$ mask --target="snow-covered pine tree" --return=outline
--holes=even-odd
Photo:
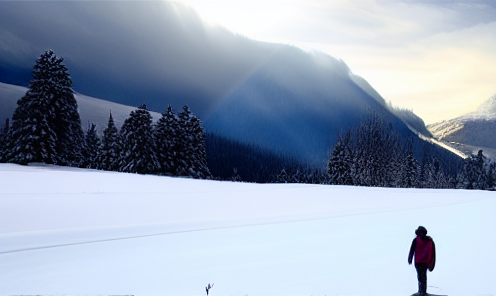
[[[190,176],[196,178],[209,178],[211,175],[207,165],[207,160],[205,138],[205,132],[201,121],[194,115],[193,115],[188,106],[184,106],[182,111],[179,113],[178,146],[177,152],[178,154],[178,167],[177,174],[185,176]]]
[[[454,178],[450,176],[447,176],[441,169],[438,173],[437,178],[436,188],[456,188],[456,182]]]
[[[487,182],[487,189],[496,190],[496,161],[494,161],[489,165],[488,169]]]
[[[328,172],[330,180],[330,184],[341,185],[353,185],[352,171],[352,167],[353,161],[351,148],[349,143],[350,139],[350,134],[349,132],[345,135],[344,139],[339,135],[336,143],[332,151],[329,159],[327,164]]]
[[[432,158],[433,159],[424,159],[423,163],[421,167],[420,178],[420,187],[425,188],[440,188],[438,183],[439,163],[436,159]]]
[[[57,136],[50,123],[53,122],[54,113],[50,106],[51,96],[43,92],[42,87],[37,85],[40,83],[32,83],[32,85],[25,95],[17,102],[18,105],[13,114],[13,121],[11,129],[10,144],[6,154],[6,161],[25,165],[31,162],[41,162],[49,164],[59,164],[59,158],[56,147]]]
[[[230,179],[231,181],[236,182],[241,182],[242,180],[241,176],[239,174],[237,169],[235,168],[233,168],[233,175]]]
[[[475,189],[480,189],[484,190],[487,189],[488,169],[488,165],[486,156],[484,156],[483,151],[484,150],[479,150],[475,158],[474,167],[475,165],[474,170],[476,174],[476,180]]]
[[[179,128],[178,118],[177,118],[172,109],[171,105],[169,105],[166,112],[162,114],[162,116],[153,127],[154,142],[158,160],[160,164],[160,174],[167,175],[177,175],[178,159],[177,150],[178,137],[177,132]]]
[[[9,146],[10,138],[9,134],[10,132],[10,120],[11,119],[7,118],[5,124],[1,129],[0,134],[0,163],[2,163],[6,162],[5,155],[7,151],[7,147]]]
[[[190,127],[191,139],[192,141],[191,146],[193,165],[196,176],[195,177],[203,179],[210,178],[212,177],[207,164],[207,158],[206,145],[205,141],[206,135],[203,125],[200,119],[193,114],[191,114]]]
[[[353,183],[360,186],[372,186],[371,173],[371,166],[370,164],[372,160],[370,156],[370,151],[367,146],[370,141],[369,140],[370,136],[367,131],[367,127],[364,123],[360,123],[359,126],[352,131],[353,139],[352,147],[353,163],[352,169]]]
[[[361,123],[351,131],[351,138],[350,142],[353,155],[353,160],[352,175],[354,179],[354,184],[364,186],[396,186],[397,173],[399,170],[399,160],[401,156],[401,147],[398,134],[394,132],[391,125],[387,120],[376,114],[372,113],[368,119]]]
[[[72,86],[72,81],[69,75],[67,67],[63,64],[63,58],[58,58],[51,49],[40,55],[32,69],[33,78],[26,93],[18,102],[18,106],[14,112],[12,127],[12,146],[9,152],[8,161],[24,164],[31,162],[38,162],[53,163],[61,165],[79,165],[81,158],[81,146],[83,139],[83,133]]]
[[[413,152],[410,150],[406,155],[404,161],[402,178],[403,180],[402,187],[411,188],[418,188],[419,186],[419,171],[420,167],[418,162],[413,155]]]
[[[63,58],[57,58],[54,53],[50,51],[54,61],[53,67],[54,77],[56,77],[51,79],[56,81],[57,93],[54,97],[53,103],[54,109],[56,115],[54,119],[53,126],[58,138],[57,145],[57,150],[59,154],[61,163],[66,165],[79,166],[82,159],[81,149],[84,142],[84,133],[82,129],[81,120],[78,111],[78,105],[72,87],[72,80],[69,74],[68,69],[63,63]]]
[[[99,153],[100,140],[97,134],[96,124],[91,124],[91,125],[86,134],[84,139],[84,143],[83,147],[82,152],[83,159],[82,160],[81,167],[86,168],[98,168],[97,158]]]
[[[119,171],[143,174],[156,174],[160,167],[155,151],[152,130],[152,118],[144,103],[141,106],[131,112],[129,117],[125,121],[121,129],[120,136],[120,148]]]
[[[457,188],[462,189],[486,189],[487,177],[486,158],[483,154],[483,150],[479,150],[477,155],[472,155],[466,159],[465,158],[464,165],[462,171],[458,174],[457,179]]]
[[[178,114],[178,128],[176,131],[177,136],[177,140],[175,144],[175,150],[177,157],[176,176],[191,176],[191,172],[189,171],[191,160],[190,161],[189,148],[191,141],[192,143],[191,136],[189,130],[191,112],[187,106],[183,106],[183,110]]]
[[[119,134],[114,122],[113,118],[111,113],[110,113],[108,122],[107,127],[103,130],[103,134],[100,146],[96,160],[97,165],[99,170],[114,171],[118,171],[119,147]]]
[[[282,169],[278,175],[277,173],[276,179],[275,177],[277,183],[288,183],[289,179],[289,175],[287,173],[285,169]]]
[[[471,164],[473,174],[473,178],[474,182],[473,185],[473,189],[486,189],[484,188],[480,188],[484,186],[480,186],[485,183],[485,172],[484,167],[485,161],[485,157],[482,152],[482,150],[479,150],[477,155],[473,155],[472,158]]]

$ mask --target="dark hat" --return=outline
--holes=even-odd
[[[425,227],[421,226],[420,226],[415,230],[415,234],[418,235],[422,234],[420,233],[427,234],[427,229]]]

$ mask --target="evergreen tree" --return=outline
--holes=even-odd
[[[285,169],[282,169],[278,175],[277,173],[276,179],[275,177],[277,183],[288,183],[290,178]]]
[[[350,139],[350,134],[348,132],[343,140],[339,135],[338,140],[331,153],[327,166],[331,184],[340,185],[353,185],[352,170],[352,161],[353,163],[351,147],[349,143]]]
[[[183,110],[179,113],[178,118],[177,140],[176,145],[177,163],[176,174],[179,176],[190,176],[195,172],[190,172],[189,168],[190,168],[192,162],[190,152],[191,154],[191,150],[192,136],[189,131],[190,129],[190,124],[191,112],[187,106],[183,106]]]
[[[231,177],[231,181],[236,182],[241,182],[242,180],[242,179],[238,172],[236,168],[234,168],[233,171],[233,176]]]
[[[420,186],[420,187],[425,188],[442,188],[439,183],[440,181],[440,173],[442,173],[439,168],[439,162],[435,159],[433,158],[428,160],[424,160],[421,171]]]
[[[178,136],[177,132],[179,128],[178,119],[174,113],[171,106],[169,105],[166,112],[162,114],[162,116],[155,125],[153,131],[155,148],[160,166],[160,173],[166,175],[176,175],[178,168],[178,155],[177,150]]]
[[[7,118],[5,124],[1,130],[0,135],[0,163],[6,162],[6,158],[5,156],[10,145],[10,120],[11,119]]]
[[[486,187],[487,189],[496,190],[496,161],[494,161],[489,165],[488,169],[487,180],[487,185]]]
[[[413,155],[413,151],[411,151],[407,153],[407,154],[404,161],[402,179],[403,180],[402,187],[411,188],[418,188],[419,186],[419,164],[418,162]]]
[[[487,158],[483,155],[483,151],[481,150],[480,149],[475,157],[473,164],[474,166],[474,171],[476,176],[475,181],[475,186],[474,184],[475,189],[480,189],[485,190],[487,185],[487,175],[488,171],[487,162]]]
[[[486,162],[486,158],[483,154],[483,150],[479,150],[477,155],[472,155],[467,158],[464,163],[462,171],[458,174],[457,179],[457,188],[464,189],[486,189],[487,179]]]
[[[207,158],[206,145],[205,141],[206,135],[203,125],[200,119],[191,113],[190,129],[192,144],[191,142],[192,161],[194,173],[194,177],[203,179],[207,178],[211,178],[211,174],[208,167],[207,162]]]
[[[98,168],[97,158],[99,153],[100,140],[97,134],[96,125],[92,123],[86,134],[84,144],[82,151],[83,161],[82,159],[81,167],[86,168]]]
[[[97,166],[98,164],[98,169],[110,171],[118,171],[119,147],[119,134],[114,122],[111,112],[110,114],[107,126],[103,131],[103,135],[98,153],[96,160]]]
[[[354,184],[364,186],[395,186],[397,182],[398,173],[400,169],[399,161],[402,151],[398,134],[393,131],[391,124],[377,114],[372,114],[369,119],[362,123],[351,132],[351,144],[353,155],[353,160],[352,175],[354,179]]]
[[[28,89],[28,93],[18,101],[18,106],[13,115],[13,121],[11,133],[11,143],[6,155],[6,161],[25,165],[31,162],[41,162],[49,164],[58,164],[62,162],[57,152],[56,142],[58,138],[50,123],[54,114],[50,111],[48,99],[44,96],[31,95]]]
[[[182,112],[179,113],[178,146],[177,144],[178,162],[178,167],[177,174],[184,176],[189,176],[197,178],[209,178],[211,175],[207,165],[207,158],[205,140],[205,132],[201,121],[195,116],[191,112],[188,106],[184,106]]]
[[[63,59],[57,57],[53,51],[48,50],[38,58],[32,70],[33,78],[26,93],[18,102],[18,106],[14,112],[12,120],[12,146],[7,157],[9,162],[24,164],[31,162],[42,162],[63,165],[78,165],[81,160],[81,147],[83,140],[83,134],[77,105],[72,88],[72,81],[69,75],[67,67],[63,64]]]
[[[120,135],[120,148],[119,171],[143,174],[153,174],[159,171],[160,166],[154,148],[154,144],[152,130],[152,118],[145,104],[143,104],[135,110],[131,112],[129,117],[125,121],[121,129]]]

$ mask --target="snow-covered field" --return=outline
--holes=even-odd
[[[414,190],[292,184],[251,184],[196,180],[84,170],[41,165],[27,167],[10,164],[0,164],[0,295],[206,295],[204,286],[214,283],[209,295],[386,295],[408,296],[417,290],[415,268],[407,264],[407,255],[416,227],[424,225],[437,244],[437,268],[428,275],[428,292],[446,295],[496,295],[496,194],[492,192],[456,190]]]

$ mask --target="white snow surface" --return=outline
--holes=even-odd
[[[428,292],[443,295],[496,295],[496,193],[485,191],[415,189],[397,189],[295,184],[252,184],[198,180],[87,170],[44,165],[22,166],[11,164],[0,164],[0,295],[205,295],[205,285],[215,283],[209,295],[401,295],[408,296],[417,291],[416,270],[406,262],[415,228],[424,225],[436,243],[437,261],[435,270],[428,274]]]

